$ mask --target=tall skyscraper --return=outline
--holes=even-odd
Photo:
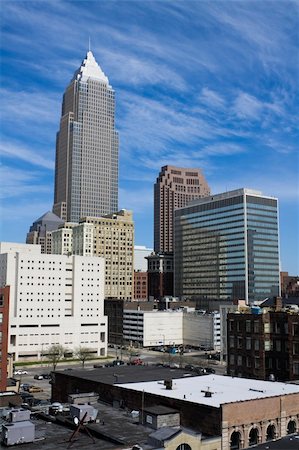
[[[154,252],[173,252],[173,223],[174,209],[186,206],[188,202],[198,198],[205,197],[210,194],[210,189],[203,175],[199,169],[189,169],[166,165],[162,168],[154,186]]]
[[[279,257],[278,202],[276,198],[263,196],[261,192],[248,189],[240,189],[197,200],[175,212],[174,288],[176,296],[186,296],[192,298],[220,299],[225,300],[243,299],[248,303],[279,295],[280,286]]]
[[[64,93],[59,131],[57,135],[56,147],[55,190],[53,212],[64,220],[78,222],[81,217],[88,216],[98,217],[104,214],[110,214],[118,210],[118,133],[115,128],[115,103],[114,92],[107,78],[96,61],[91,51],[88,51],[87,55]]]

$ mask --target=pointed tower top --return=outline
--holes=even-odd
[[[109,85],[109,81],[108,79],[96,61],[94,57],[92,52],[89,50],[87,53],[86,57],[82,62],[80,68],[76,71],[72,80],[81,80],[85,81],[89,78],[104,82],[104,83]]]

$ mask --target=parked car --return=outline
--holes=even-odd
[[[210,367],[206,367],[205,369],[206,373],[214,374],[215,372],[215,370],[214,369]]]
[[[20,383],[20,388],[24,390],[24,391],[28,391],[28,390],[31,385],[27,383],[22,383],[21,385]]]
[[[44,377],[40,374],[35,374],[34,377],[34,379],[38,380],[42,380],[43,378]]]
[[[125,364],[124,361],[120,360],[114,360],[112,363],[113,367],[114,366],[124,365]]]
[[[15,375],[26,375],[29,373],[25,370],[19,369],[15,371],[14,374]]]
[[[94,364],[93,367],[96,368],[102,368],[105,366],[102,364]]]
[[[131,360],[130,364],[133,365],[142,365],[143,363],[142,359],[138,358],[135,358]]]
[[[32,393],[43,392],[43,389],[37,386],[30,386],[28,390],[29,393]]]
[[[125,364],[124,361],[120,360],[114,360],[113,362],[107,363],[106,362],[105,367],[111,367],[123,365]]]
[[[45,379],[51,379],[51,373],[45,373],[41,374],[44,380]]]
[[[194,369],[194,373],[195,371],[198,375],[202,375],[206,373],[206,369],[202,367],[196,366]]]
[[[185,365],[184,369],[189,371],[193,371],[195,368],[195,366],[190,364],[186,364],[188,365]]]

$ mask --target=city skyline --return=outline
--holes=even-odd
[[[266,195],[278,197],[280,205],[280,241],[282,269],[294,275],[299,273],[296,251],[298,247],[298,153],[297,140],[298,86],[297,32],[298,6],[293,2],[188,2],[126,2],[59,2],[2,2],[2,9],[2,106],[2,174],[1,241],[24,242],[31,223],[53,207],[55,137],[58,127],[62,94],[87,51],[90,35],[92,52],[116,92],[116,127],[120,136],[120,186],[119,207],[133,210],[137,245],[153,246],[153,188],[157,174],[164,164],[202,169],[213,194],[244,187],[260,190]]]

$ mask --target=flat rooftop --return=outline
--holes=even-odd
[[[185,378],[178,378],[173,380],[171,390],[166,389],[164,385],[164,378],[156,381],[140,382],[121,384],[115,384],[121,387],[133,390],[175,399],[189,401],[194,403],[207,405],[219,408],[223,404],[278,396],[295,393],[299,393],[299,386],[295,385],[278,382],[274,382],[251,379],[239,378],[211,374],[209,375],[197,376]],[[211,397],[205,397],[206,390],[212,393]]]
[[[107,367],[92,369],[74,369],[54,372],[58,375],[79,378],[111,385],[116,384],[139,382],[144,382],[169,379],[185,378],[183,377],[191,378],[197,374],[195,374],[183,369],[175,369],[149,365],[147,366],[121,365],[123,366]]]

